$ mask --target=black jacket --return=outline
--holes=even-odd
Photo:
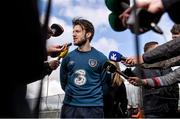
[[[0,100],[1,109],[0,112],[0,117],[9,117],[14,118],[25,117],[29,117],[28,113],[30,112],[28,106],[26,98],[26,94],[27,84],[41,79],[43,69],[44,61],[46,61],[46,40],[43,39],[42,35],[42,31],[40,22],[39,17],[37,0],[20,0],[16,1],[12,1],[10,5],[8,1],[3,1],[1,4],[1,8],[4,6],[8,6],[9,11],[5,10],[2,11],[2,23],[5,24],[1,27],[2,31],[0,36],[4,38],[1,44],[4,45],[4,48],[1,47],[1,56],[4,58],[1,58],[1,63],[4,65],[1,65],[1,83],[0,87],[1,91],[0,93],[2,98]]]

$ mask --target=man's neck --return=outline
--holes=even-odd
[[[78,47],[78,50],[84,52],[92,50],[91,49],[91,47],[89,43],[87,43],[83,45]]]

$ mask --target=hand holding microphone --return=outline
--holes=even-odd
[[[132,63],[134,63],[129,60],[131,59],[128,59],[121,54],[116,51],[110,51],[109,55],[109,59],[110,61],[119,62],[123,63],[125,66],[132,66]],[[127,62],[128,62],[128,63],[127,64]]]
[[[59,60],[62,58],[64,58],[67,54],[69,50],[69,48],[68,47],[72,45],[72,43],[68,43],[66,48],[61,52],[60,53],[58,57],[58,61]]]
[[[147,85],[147,81],[145,79],[143,80],[138,77],[129,77],[128,80],[128,82],[135,86],[143,86]]]
[[[126,66],[129,67],[138,66],[140,64],[144,63],[142,56],[136,57],[138,56],[130,56],[132,57],[127,57],[126,61],[125,62],[121,62]],[[139,62],[138,63],[138,61],[139,61]]]
[[[159,22],[161,15],[162,14],[155,14],[151,13],[146,10],[141,8],[137,8],[136,11],[136,15],[138,18],[138,23],[139,27],[138,32],[140,34],[144,33],[150,30],[152,30],[157,33],[159,34],[163,34],[163,32],[160,28],[160,27],[157,26],[158,21]],[[128,20],[125,21],[124,19],[124,21],[128,26],[128,28],[132,31],[130,32],[135,33],[135,27],[136,25],[134,24],[137,24],[135,20],[135,11],[134,13],[133,9],[132,7]]]
[[[123,63],[125,66],[130,67],[134,66],[138,64],[138,59],[138,57],[140,62],[139,63],[142,64],[143,63],[143,59],[142,56],[136,57],[138,56],[126,57],[125,57],[121,54],[115,51],[111,51],[109,54],[109,59],[110,61],[119,62]]]
[[[63,52],[68,49],[68,47],[72,45],[72,43],[67,43],[69,44],[60,45],[62,46],[58,45],[54,45],[49,47],[47,51],[48,51],[48,55],[50,55],[52,57],[59,57],[57,56],[61,57],[64,55],[61,55],[61,52]]]
[[[111,11],[113,12],[111,13],[110,13],[108,18],[109,22],[110,25],[113,30],[119,32],[126,30],[128,27],[132,33],[136,33],[135,27],[137,23],[136,24],[134,11],[135,11],[134,6],[130,8],[130,4],[129,0],[105,0],[106,7]],[[157,33],[159,34],[163,34],[163,31],[157,25],[158,21],[159,22],[161,15],[162,17],[162,12],[160,12],[156,13],[156,14],[148,9],[147,10],[145,9],[147,6],[142,6],[142,4],[136,2],[138,8],[136,10],[136,15],[138,18],[139,25],[138,34],[141,34],[146,32],[150,30],[152,30]],[[144,4],[146,2],[148,6],[148,1],[149,2],[152,2],[149,0],[145,1],[144,0]],[[152,5],[147,7],[151,7],[152,9]]]

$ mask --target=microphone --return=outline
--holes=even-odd
[[[52,32],[53,32],[52,36],[55,37],[60,36],[64,31],[63,27],[61,25],[57,24],[52,24],[51,27]]]
[[[110,51],[109,56],[109,60],[112,61],[116,62],[125,61],[126,59],[126,57],[125,57],[121,54],[115,51]]]
[[[105,0],[105,4],[110,11],[112,11],[112,13],[110,13],[108,17],[109,23],[111,27],[113,30],[118,32],[123,31],[127,29],[124,25],[123,27],[122,21],[119,19],[119,15],[123,13],[127,8],[129,8],[130,3],[129,0]]]
[[[109,24],[114,31],[118,32],[123,31],[127,29],[127,27],[125,27],[122,23],[122,22],[119,18],[119,13],[113,12],[111,13],[110,13],[108,17],[109,23]]]
[[[140,34],[141,34],[146,32],[150,30],[150,29],[159,34],[163,34],[163,32],[160,28],[160,27],[157,26],[158,21],[159,22],[161,15],[162,14],[155,14],[151,13],[146,10],[141,8],[137,8],[136,12],[138,19],[139,25],[139,29],[141,29],[144,31],[140,32],[139,30]],[[135,22],[135,16],[133,11],[132,11],[127,22],[132,33],[135,33],[135,29],[134,27],[136,23]]]
[[[113,64],[109,62],[105,62],[104,66],[103,64],[103,69],[105,69],[105,70],[110,72],[113,73],[115,72],[122,76],[126,79],[130,78],[122,72],[117,70],[117,67]]]
[[[51,57],[55,58],[53,57],[58,57],[58,59],[62,58],[68,53],[65,53],[66,49],[64,51],[60,52],[55,52],[51,54]],[[68,43],[67,46],[68,47],[72,45],[72,43]],[[63,46],[58,46],[61,48]],[[64,52],[64,53],[63,54],[63,52]]]
[[[116,12],[120,14],[128,8],[130,4],[130,1],[128,0],[105,0],[105,4],[108,9],[113,12]]]
[[[113,12],[109,14],[108,19],[110,25],[113,30],[118,32],[123,31],[127,29],[122,23],[123,22],[119,19],[119,15],[123,13],[128,7],[129,9],[129,4],[130,4],[129,0],[121,0],[123,1],[115,0],[105,0],[105,3],[108,9],[112,11]]]

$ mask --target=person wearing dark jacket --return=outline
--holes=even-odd
[[[42,74],[44,67],[44,60],[45,62],[47,57],[46,40],[44,37],[45,33],[40,23],[40,19],[38,5],[38,0],[19,0],[17,1],[11,1],[10,5],[8,1],[3,1],[1,4],[1,8],[4,6],[8,6],[9,11],[3,10],[2,15],[2,23],[6,25],[1,26],[2,30],[1,34],[3,38],[6,38],[2,41],[3,49],[1,46],[1,63],[4,65],[1,65],[2,70],[1,71],[1,80],[0,91],[1,96],[0,103],[1,108],[0,111],[0,118],[23,118],[38,117],[38,112],[39,107],[37,106],[36,110],[31,111],[26,98],[26,92],[28,84],[42,79]],[[15,14],[15,17],[11,16]]]
[[[43,68],[43,64],[46,59],[46,42],[42,36],[42,31],[39,18],[38,7],[36,0],[20,0],[18,1],[12,1],[11,5],[5,1],[0,6],[8,6],[11,13],[8,11],[3,11],[2,17],[2,21],[4,25],[2,28],[2,37],[5,37],[5,40],[3,40],[3,45],[6,46],[6,50],[1,48],[1,56],[4,57],[1,61],[4,65],[1,66],[2,69],[1,74],[1,87],[0,85],[1,92],[1,96],[0,103],[1,107],[0,112],[0,118],[11,118],[30,117],[31,113],[30,109],[27,102],[26,97],[27,84],[28,84],[41,79],[41,75]],[[12,17],[13,13],[17,16]]]
[[[176,57],[178,57],[180,53],[180,37],[179,37],[175,39],[165,43],[159,46],[152,50],[145,53],[144,53],[142,57],[140,57],[140,63],[153,63],[157,62],[171,58]],[[137,77],[129,77],[129,81],[134,85],[138,85],[136,86],[143,85],[147,85],[155,87],[164,86],[170,85],[175,83],[180,82],[180,67],[179,67],[172,72],[163,76],[157,77],[153,77],[145,80],[141,80]],[[130,64],[132,65],[137,64],[137,58],[131,57],[130,57],[124,62],[124,64]],[[177,61],[176,65],[179,66],[179,61]]]
[[[143,63],[149,63],[151,67],[151,63],[157,63],[155,64],[159,67],[160,65],[163,66],[164,69],[171,66],[178,66],[180,65],[180,61],[178,60],[180,55],[180,37],[177,37],[170,41],[161,45],[150,51],[143,54],[144,55],[140,58],[140,62]],[[137,77],[130,77],[129,81],[133,84],[136,85],[148,85],[154,87],[165,86],[180,82],[180,67],[179,67],[172,72],[163,76],[157,77],[155,77],[149,78],[145,80],[141,80]],[[137,64],[136,58],[130,57],[128,57],[124,64],[128,64],[130,63],[132,65]],[[161,62],[158,61],[163,61]],[[167,61],[164,61],[165,60]]]
[[[144,115],[145,118],[159,118],[172,117],[176,117],[178,105],[179,91],[178,84],[175,84],[171,86],[158,88],[142,87],[143,90],[142,90]],[[134,75],[140,78],[149,78],[153,77],[162,76],[170,72],[172,72],[172,70],[171,68],[161,69],[155,69],[149,68],[147,69],[139,67],[136,67],[133,71]],[[158,43],[153,41],[145,44],[144,48],[144,52],[150,51],[156,47],[157,47]]]

